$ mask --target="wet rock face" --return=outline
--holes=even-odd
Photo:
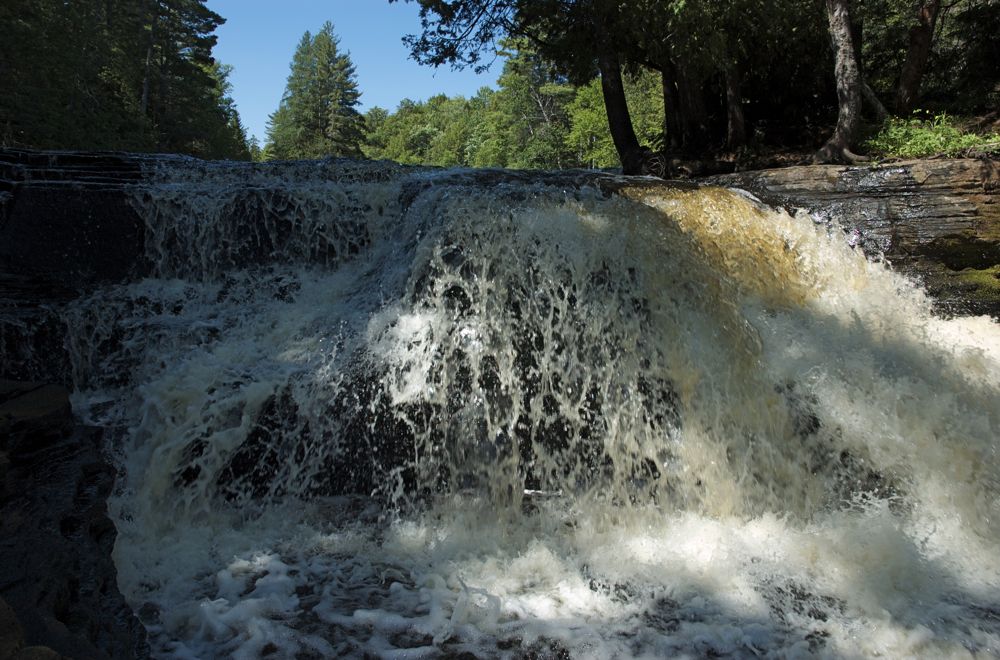
[[[847,239],[871,256],[882,254],[896,267],[920,278],[945,313],[989,314],[1000,319],[1000,170],[1000,161],[963,159],[913,161],[863,167],[809,166],[737,173],[707,178],[701,182],[748,190],[770,205],[807,209],[816,222],[839,223],[848,234]]]
[[[74,288],[98,282],[119,280],[135,272],[142,250],[143,226],[121,187],[137,181],[142,177],[142,163],[149,158],[118,154],[54,153],[0,150],[0,272],[32,277]]]
[[[55,153],[0,149],[0,351],[3,355],[0,377],[68,383],[68,366],[63,341],[64,328],[58,317],[59,306],[97,284],[117,281],[139,273],[142,267],[143,225],[123,191],[123,186],[141,179],[145,157],[119,154]]]
[[[144,631],[117,589],[116,571],[111,558],[116,532],[107,514],[106,500],[116,475],[102,455],[103,431],[74,425],[67,390],[61,386],[0,380],[0,600],[0,657],[136,658],[148,655]]]

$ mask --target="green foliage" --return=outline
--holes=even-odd
[[[607,168],[617,166],[617,155],[610,137],[599,80],[593,79],[581,86],[574,86],[524,42],[508,42],[506,52],[508,57],[496,91],[484,87],[472,98],[435,96],[424,102],[404,100],[392,114],[381,108],[373,108],[365,115],[367,131],[364,155],[374,159],[387,159],[406,164],[533,169],[553,169],[583,167]],[[626,95],[640,140],[647,144],[656,144],[663,130],[663,108],[658,76],[646,69],[625,77]]]
[[[874,155],[886,158],[915,158],[939,155],[950,156],[957,156],[969,150],[980,148],[1000,148],[1000,134],[985,135],[963,132],[947,114],[940,114],[927,119],[918,116],[919,110],[912,118],[906,119],[892,117],[888,119],[878,132],[866,142],[867,149]]]
[[[465,150],[475,123],[476,112],[473,103],[461,97],[450,98],[438,94],[425,102],[415,102],[407,99],[401,102],[395,113],[390,114],[382,108],[372,108],[365,116],[367,139],[362,148],[365,156],[374,159],[387,159],[406,164],[421,164],[445,166],[467,165]]]
[[[389,159],[406,164],[423,164],[444,166],[505,167],[528,169],[573,167],[578,164],[567,141],[571,123],[568,108],[577,90],[554,71],[550,65],[529,49],[511,49],[496,91],[484,88],[473,98],[434,96],[426,102],[403,101],[394,113],[388,114],[380,108],[371,109],[366,116],[368,131],[364,154],[370,158]]]
[[[364,119],[356,108],[360,98],[354,66],[347,54],[339,52],[339,41],[333,31],[333,25],[328,20],[314,37],[307,31],[300,41],[293,58],[285,92],[278,109],[270,117],[268,128],[268,143],[264,151],[266,158],[301,159],[340,156],[361,157],[361,144],[364,138]]]
[[[729,129],[742,113],[744,128],[731,133],[751,136],[755,145],[814,146],[824,139],[837,114],[838,101],[834,81],[833,55],[823,3],[813,0],[629,0],[589,0],[580,3],[561,0],[415,0],[421,7],[422,32],[407,39],[414,57],[420,62],[482,68],[505,38],[525,39],[551,66],[582,90],[595,74],[597,59],[612,53],[630,70],[644,67],[663,73],[663,96],[672,108],[666,122],[669,132],[656,142],[695,158],[730,141]],[[996,0],[959,0],[941,3],[930,54],[920,90],[922,107],[968,114],[994,111],[1000,103],[1000,3]],[[886,105],[895,95],[912,33],[928,0],[867,0],[851,3],[853,21],[860,36],[861,67],[871,87]],[[567,139],[572,159],[591,164],[608,163],[606,148],[595,112],[599,105],[592,89],[574,96],[571,127]],[[493,136],[492,155],[521,153],[497,143],[509,137]],[[482,143],[490,147],[484,132]]]
[[[228,92],[227,70],[212,59],[216,28],[225,20],[207,8],[203,0],[104,0],[100,2],[65,2],[61,0],[4,0],[0,5],[0,91],[0,145],[31,147],[175,151],[205,157],[247,158],[249,154],[245,133]]]
[[[571,129],[566,139],[567,145],[573,150],[576,161],[590,168],[609,168],[618,165],[618,157],[610,135],[599,80],[595,79],[579,88],[569,107],[571,118]]]
[[[617,166],[618,158],[609,131],[599,79],[594,79],[577,89],[573,100],[568,107],[572,126],[566,140],[573,152],[577,165],[592,168],[609,168]],[[664,113],[659,76],[648,70],[643,70],[633,75],[625,77],[625,91],[635,130],[641,144],[656,145],[662,138],[664,123]]]
[[[499,154],[497,148],[502,145],[504,162],[488,164],[521,169],[542,168],[563,168],[571,165],[566,139],[570,129],[570,122],[566,106],[573,98],[575,90],[552,66],[524,42],[508,44],[509,54],[498,82],[500,88],[491,98],[485,114],[484,128],[493,136],[493,144],[486,140],[487,153]],[[474,154],[473,161],[485,163],[485,154]]]

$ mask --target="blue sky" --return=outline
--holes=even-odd
[[[433,68],[419,65],[410,59],[408,49],[400,42],[404,35],[418,32],[420,27],[416,4],[383,0],[208,0],[207,5],[227,20],[218,30],[218,44],[213,52],[217,59],[234,67],[230,80],[233,86],[233,96],[247,130],[264,144],[267,116],[276,109],[283,92],[294,50],[304,31],[316,32],[326,20],[332,21],[342,49],[348,51],[356,67],[362,111],[377,105],[393,111],[403,98],[423,100],[437,93],[471,96],[483,85],[494,86],[503,64],[498,60],[484,75],[476,75],[470,70],[454,72],[448,67]]]

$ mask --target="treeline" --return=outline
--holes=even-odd
[[[748,0],[580,0],[414,0],[421,6],[422,32],[407,39],[414,57],[427,64],[480,67],[491,59],[497,43],[513,37],[525,41],[567,81],[581,88],[599,78],[611,138],[626,171],[639,172],[656,150],[693,155],[724,148],[738,149],[754,143],[827,145],[816,154],[820,160],[852,160],[859,141],[862,119],[881,121],[891,112],[906,116],[916,109],[956,112],[997,110],[1000,96],[1000,0]],[[658,145],[643,141],[628,102],[622,72],[650,70],[658,76],[665,120]]]
[[[435,96],[424,102],[403,101],[394,111],[378,108],[359,114],[360,89],[353,66],[329,23],[300,41],[280,105],[271,116],[264,152],[248,137],[229,93],[228,68],[212,58],[216,29],[224,20],[201,0],[2,0],[0,10],[0,145],[48,148],[119,149],[184,153],[209,158],[317,158],[327,156],[385,158],[407,163],[525,168],[608,167],[622,164],[626,172],[648,171],[662,154],[693,158],[773,147],[817,149],[818,160],[853,160],[863,137],[862,124],[876,125],[892,115],[909,119],[912,112],[966,114],[998,112],[1000,100],[1000,0],[578,0],[415,0],[421,7],[421,33],[405,38],[415,59],[427,64],[481,67],[500,51],[506,55],[497,90],[485,88],[471,98]]]
[[[228,68],[213,59],[214,31],[225,19],[208,9],[202,0],[2,0],[0,8],[0,145],[42,148],[114,149],[184,153],[207,158],[251,158],[254,150],[229,94]]]
[[[531,169],[554,169],[579,167],[602,168],[618,166],[618,158],[610,136],[598,78],[580,86],[573,85],[523,42],[509,45],[497,90],[483,88],[473,98],[434,96],[425,102],[403,101],[393,114],[375,106],[365,114],[367,139],[362,148],[367,158],[386,159],[408,164]],[[658,92],[659,78],[647,70],[625,76],[625,89],[637,132],[646,143],[657,144],[662,136],[664,121],[662,98]]]
[[[864,0],[630,0],[588,0],[571,3],[552,0],[416,0],[421,7],[423,33],[406,38],[416,59],[427,64],[482,67],[500,51],[504,63],[497,89],[484,88],[471,98],[436,95],[425,101],[404,100],[394,111],[373,107],[362,117],[357,114],[360,93],[348,55],[340,51],[330,23],[314,36],[307,33],[297,49],[282,104],[271,117],[266,158],[307,158],[360,155],[410,164],[515,168],[624,167],[629,172],[648,171],[649,161],[665,164],[664,154],[692,160],[725,153],[727,158],[772,148],[817,150],[817,160],[852,160],[864,134],[862,123],[875,128],[894,115],[997,112],[1000,100],[1000,0]]]

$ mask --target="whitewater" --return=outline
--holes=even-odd
[[[242,165],[178,160],[160,162],[129,194],[145,225],[145,258],[151,277],[98,289],[67,308],[76,415],[108,430],[120,476],[110,503],[120,587],[149,632],[155,658],[407,658],[1000,657],[1000,326],[986,317],[942,318],[918,285],[860,252],[840,226],[768,208],[739,191],[578,172],[542,174],[416,168],[344,161]]]

